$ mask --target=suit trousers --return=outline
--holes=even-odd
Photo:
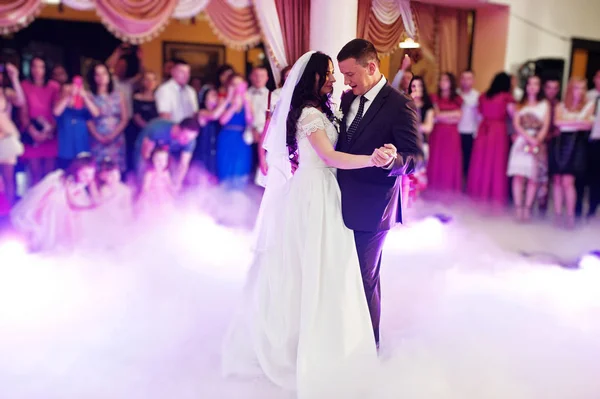
[[[366,298],[369,309],[376,343],[379,344],[380,306],[381,300],[380,277],[380,269],[383,247],[388,231],[372,232],[368,232],[354,231],[355,240],[361,271]]]
[[[584,175],[577,177],[576,182],[577,199],[576,208],[576,217],[586,216],[583,214],[585,201],[584,200],[586,186],[589,190],[589,208],[587,212],[587,216],[593,216],[600,205],[600,140],[593,140],[586,142],[586,170]]]
[[[589,196],[589,205],[588,216],[595,216],[597,209],[600,205],[600,139],[596,140],[593,140],[588,143],[588,174]]]

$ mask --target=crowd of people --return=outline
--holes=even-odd
[[[38,55],[30,60],[27,77],[20,76],[19,67],[6,63],[0,75],[0,214],[12,213],[13,225],[31,235],[32,230],[45,232],[33,240],[35,248],[56,245],[55,239],[44,238],[51,230],[53,237],[74,235],[73,219],[61,227],[68,230],[58,234],[55,226],[41,229],[40,224],[56,223],[55,217],[82,209],[97,208],[126,197],[137,204],[133,213],[142,214],[158,209],[158,204],[169,203],[190,183],[186,178],[191,164],[196,163],[212,181],[229,190],[242,190],[252,184],[262,185],[267,168],[265,155],[261,142],[268,116],[277,102],[280,89],[272,91],[267,88],[270,73],[262,66],[251,69],[248,82],[229,65],[222,65],[215,73],[215,82],[203,85],[201,79],[191,76],[190,66],[181,60],[171,60],[164,64],[162,78],[143,67],[141,50],[121,44],[105,62],[91,65],[86,76],[69,76],[64,68]],[[436,94],[430,95],[422,77],[412,75],[409,57],[405,58],[391,85],[414,99],[420,119],[420,130],[426,151],[427,164],[403,181],[403,194],[409,202],[415,188],[426,198],[445,199],[464,194],[481,203],[503,210],[511,197],[518,221],[531,220],[536,202],[541,216],[546,213],[550,187],[557,225],[573,228],[587,203],[586,216],[593,217],[600,202],[600,123],[596,115],[600,83],[600,71],[594,78],[595,89],[586,92],[586,80],[571,78],[561,101],[560,77],[529,77],[520,95],[509,74],[499,73],[484,94],[474,89],[475,74],[469,70],[462,73],[458,81],[452,73],[441,73]],[[62,211],[39,211],[53,203],[43,191],[59,185]],[[140,68],[131,76],[129,63],[133,51]],[[289,72],[287,67],[281,72],[280,88]],[[22,168],[27,181],[15,177]],[[589,201],[583,199],[589,185]]]
[[[462,72],[458,81],[452,73],[444,73],[440,76],[437,92],[430,95],[421,76],[413,76],[410,70],[410,61],[407,57],[392,84],[414,98],[420,118],[420,131],[427,150],[427,166],[412,177],[418,190],[425,190],[423,196],[443,200],[464,193],[477,202],[488,206],[493,210],[504,210],[511,197],[516,219],[522,223],[531,220],[536,206],[539,216],[546,216],[550,191],[557,225],[568,228],[574,228],[579,217],[593,218],[600,203],[600,119],[597,114],[600,85],[600,70],[594,75],[594,89],[587,91],[587,81],[578,77],[571,77],[561,100],[561,76],[529,76],[523,88],[515,87],[515,79],[503,72],[496,75],[486,91],[481,93],[474,89],[475,73],[470,70]]]

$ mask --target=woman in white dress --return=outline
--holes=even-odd
[[[513,121],[516,137],[513,143],[509,157],[507,175],[512,178],[512,189],[517,221],[528,221],[531,217],[531,211],[536,195],[541,176],[547,173],[547,162],[543,152],[544,141],[550,125],[550,112],[549,103],[543,97],[543,93],[541,89],[541,79],[537,76],[530,76],[527,81],[524,94],[513,117]]]
[[[3,186],[5,191],[6,201],[9,206],[14,202],[15,198],[14,170],[18,157],[23,154],[24,148],[21,142],[19,131],[13,122],[11,116],[13,107],[22,107],[25,103],[25,97],[19,81],[19,73],[17,68],[11,64],[5,64],[6,71],[0,71],[0,201],[2,197],[1,187]],[[9,82],[5,81],[4,72],[6,72]],[[8,83],[12,83],[12,88],[8,87]]]
[[[378,149],[370,156],[352,155],[335,151],[338,132],[331,120],[335,120],[328,101],[335,81],[331,59],[327,55],[313,51],[300,58],[293,68],[282,91],[282,95],[265,140],[265,145],[272,161],[280,155],[280,162],[270,162],[267,188],[258,221],[256,253],[247,284],[243,305],[225,340],[223,366],[226,375],[265,375],[278,386],[296,391],[299,398],[312,398],[335,393],[338,397],[353,376],[365,378],[359,373],[378,358],[352,232],[342,222],[340,190],[336,178],[336,168],[353,169],[380,166],[390,161],[384,149]],[[288,155],[297,151],[301,163],[293,177],[288,180],[290,166]]]

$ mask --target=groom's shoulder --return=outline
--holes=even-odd
[[[388,101],[390,101],[396,104],[400,105],[404,105],[408,103],[412,103],[413,102],[412,97],[395,89],[390,86],[388,86],[389,93],[387,99],[388,97]]]

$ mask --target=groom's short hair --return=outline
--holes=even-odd
[[[347,43],[340,51],[337,56],[338,63],[354,57],[360,65],[366,66],[370,61],[374,61],[378,66],[380,61],[374,44],[364,39],[357,38]]]

